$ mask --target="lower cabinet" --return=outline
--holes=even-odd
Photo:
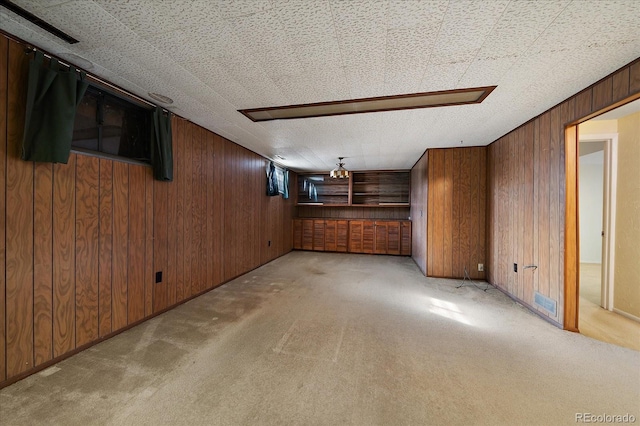
[[[293,219],[293,248],[305,250],[375,254],[402,255],[407,256],[411,255],[411,221],[369,220],[304,219]]]

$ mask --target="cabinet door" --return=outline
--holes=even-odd
[[[375,247],[374,252],[377,254],[387,254],[387,243],[388,245],[387,239],[388,237],[387,222],[375,222]]]
[[[348,249],[348,242],[349,238],[348,236],[349,222],[345,220],[337,220],[336,223],[336,251],[341,252],[346,252]]]
[[[336,231],[337,221],[335,220],[325,220],[324,235],[325,240],[324,243],[324,247],[325,251],[337,251]]]
[[[302,249],[302,220],[298,219],[294,219],[293,222],[293,249],[298,249],[298,250]]]
[[[314,221],[311,219],[304,219],[302,222],[302,250],[313,250],[313,235]]]
[[[363,253],[363,221],[358,221],[351,220],[349,223],[349,252],[356,253]]]
[[[394,222],[387,222],[387,254],[396,255],[401,255],[401,227],[400,222]]]
[[[364,253],[374,253],[375,247],[375,221],[363,221],[362,232],[362,249]]]
[[[325,251],[325,220],[313,220],[313,251]]]
[[[403,221],[401,224],[401,255],[411,256],[412,251],[412,236],[411,221]]]

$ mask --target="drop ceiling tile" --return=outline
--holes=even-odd
[[[415,27],[411,28],[394,29],[387,31],[385,47],[386,49],[386,61],[395,60],[409,60],[411,65],[426,65],[431,55],[433,46],[436,40],[438,32],[437,28],[427,27]]]
[[[374,68],[345,68],[345,72],[349,85],[349,89],[352,99],[368,97],[383,96],[384,90],[384,70],[380,67],[376,67]]]
[[[329,3],[322,1],[299,0],[287,2],[285,7],[275,7],[273,13],[281,22],[288,37],[296,44],[309,43],[317,43],[335,37],[335,32],[331,10]]]
[[[134,0],[123,1],[105,0],[94,0],[98,5],[141,37],[145,38],[151,36],[181,29],[187,32],[192,28],[199,28],[205,26],[212,26],[223,19],[222,15],[217,8],[217,2],[212,2],[208,0],[178,1]]]
[[[441,64],[434,64],[429,66],[425,72],[420,87],[420,92],[429,91],[449,90],[461,88],[458,83],[472,62],[455,62],[457,63]]]
[[[323,72],[323,70],[334,68],[342,64],[342,58],[337,39],[328,39],[322,42],[314,43],[297,44],[293,45],[291,53],[296,57],[304,71],[316,71]]]
[[[411,0],[399,1],[395,0],[388,3],[387,16],[387,25],[389,29],[404,29],[416,27],[431,27],[437,32],[446,12],[449,2],[448,0],[429,1],[419,0]]]
[[[275,49],[281,49],[286,50],[296,41],[290,39],[286,31],[284,26],[273,11],[267,11],[256,13],[227,20],[239,42],[237,48],[247,53],[254,53],[261,51]]]
[[[267,0],[216,0],[216,5],[222,17],[228,19],[262,13],[263,12],[271,9],[272,7],[271,3]]]

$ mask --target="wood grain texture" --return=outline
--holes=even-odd
[[[75,319],[76,337],[75,346],[81,346],[97,339],[99,335],[99,246],[99,158],[87,156],[77,156],[76,161],[75,197],[76,201],[75,228],[75,305]]]
[[[629,68],[624,68],[612,75],[612,92],[614,102],[621,100],[627,97],[629,93],[630,75]]]
[[[408,256],[412,255],[412,221],[402,221],[401,224],[401,252],[400,254],[404,256]]]
[[[350,220],[349,223],[349,241],[348,248],[349,252],[354,253],[364,253],[363,244],[363,221],[357,220]]]
[[[145,287],[144,283],[145,273],[145,224],[146,220],[145,209],[145,182],[146,166],[128,165],[129,171],[128,224],[128,235],[129,243],[127,260],[128,264],[127,283],[127,325],[142,320],[145,314]]]
[[[385,222],[374,221],[374,248],[373,252],[377,254],[387,254],[388,250],[388,224]]]
[[[112,328],[114,332],[128,325],[128,295],[128,260],[129,238],[129,165],[121,162],[114,162],[113,167],[113,227],[112,290]]]
[[[313,220],[313,250],[318,251],[325,251],[325,233],[324,220]]]
[[[387,242],[386,253],[392,255],[401,255],[401,223],[396,221],[392,222],[387,222]]]
[[[486,172],[486,148],[482,147],[468,148],[434,149],[429,151],[428,162],[428,203],[426,207],[428,219],[427,224],[427,251],[429,255],[427,265],[427,276],[463,278],[465,267],[472,279],[484,279],[484,273],[477,271],[477,263],[485,263],[486,250],[485,246]]]
[[[337,250],[336,230],[337,226],[337,220],[324,220],[324,232],[325,230],[324,239],[325,243],[324,246],[324,250],[333,252]]]
[[[427,231],[427,203],[428,155],[429,151],[426,151],[416,163],[411,170],[411,198],[410,217],[412,221],[412,235],[411,242],[412,246],[410,251],[413,259],[425,276],[427,272],[427,242],[428,238]]]
[[[636,61],[636,62],[632,64],[629,68],[629,91],[628,95],[631,95],[640,92],[640,61]]]
[[[145,173],[145,263],[144,299],[144,304],[145,318],[153,314],[153,287],[155,282],[154,263],[154,181],[152,168],[146,168]]]
[[[23,90],[28,64],[28,58],[19,44],[10,41],[8,52],[7,126],[6,189],[5,274],[6,310],[5,308],[6,369],[8,377],[24,372],[33,367],[33,211],[33,179],[34,167],[33,163],[20,160],[20,150],[22,138],[26,95]]]
[[[6,204],[6,177],[7,155],[7,98],[8,52],[9,41],[4,37],[0,37],[0,82],[0,383],[6,379],[6,337],[5,333],[6,305],[6,295],[5,291],[6,287],[5,275],[6,253],[5,246]]]
[[[294,219],[293,222],[293,248],[299,250],[303,249],[302,237],[303,233],[302,228],[302,223],[303,223],[302,219]]]
[[[154,182],[150,168],[105,158],[72,154],[68,164],[34,164],[19,159],[24,117],[28,56],[24,54],[24,46],[0,36],[0,214],[0,387],[17,375],[36,371],[38,367],[67,355],[79,346],[89,345],[136,322],[284,254],[292,248],[292,221],[295,214],[295,199],[267,198],[264,192],[264,158],[178,117],[173,117],[174,131],[175,182]],[[155,284],[155,271],[163,272],[163,282]],[[296,173],[290,172],[293,189],[297,183]]]
[[[609,77],[598,83],[593,87],[593,91],[592,112],[597,111],[613,103],[613,77]]]
[[[54,164],[54,179],[53,256],[53,304],[54,308],[53,329],[54,357],[59,356],[75,348],[75,322],[76,318],[75,281],[75,207],[76,154],[71,154],[67,164]]]
[[[349,242],[349,222],[345,220],[336,220],[336,251],[341,252],[345,252],[348,250]]]
[[[99,337],[103,337],[111,333],[112,329],[112,277],[113,239],[113,161],[100,158],[99,167],[99,239],[98,243],[99,249],[99,305],[98,309]]]
[[[37,366],[53,358],[53,344],[52,340],[53,328],[53,205],[53,168],[52,164],[37,163],[35,167],[34,208],[34,301],[33,305],[34,313],[34,365]]]
[[[362,223],[362,251],[365,253],[370,254],[375,252],[375,221],[365,220]]]
[[[565,167],[566,175],[565,179],[567,191],[565,199],[564,242],[566,247],[575,247],[575,250],[568,250],[564,258],[564,281],[565,285],[564,292],[564,328],[571,331],[578,331],[579,289],[579,246],[578,225],[578,163],[578,131],[577,126],[571,126],[565,133],[565,141],[566,163]]]
[[[314,221],[311,219],[306,219],[302,221],[302,250],[313,250],[314,225]]]
[[[581,92],[575,96],[576,104],[576,116],[581,117],[588,115],[592,112],[592,95],[593,91],[591,87]]]
[[[297,217],[304,218],[348,219],[390,219],[407,220],[410,215],[410,207],[357,207],[353,206],[337,207],[307,206],[297,206]]]

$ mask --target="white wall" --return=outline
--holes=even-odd
[[[602,229],[603,199],[603,168],[604,160],[603,151],[599,151],[587,155],[581,156],[579,160],[579,195],[580,263],[601,263],[602,255],[602,239],[601,235]]]

